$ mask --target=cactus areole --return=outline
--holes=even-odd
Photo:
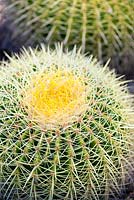
[[[19,56],[15,56],[11,58],[9,63],[4,63],[0,70],[0,138],[0,191],[4,198],[19,199],[43,200],[64,199],[70,200],[83,199],[106,199],[113,188],[118,189],[118,183],[122,183],[122,177],[125,172],[125,162],[129,153],[129,146],[130,106],[131,99],[124,86],[107,67],[101,67],[94,59],[85,57],[74,49],[72,52],[63,53],[62,48],[58,47],[53,51],[42,46],[40,51],[30,49],[25,51]]]

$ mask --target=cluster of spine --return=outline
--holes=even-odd
[[[85,51],[98,57],[99,59],[108,58],[121,52],[127,51],[134,47],[134,17],[133,13],[134,7],[134,2],[129,0],[101,0],[60,0],[49,0],[51,1],[44,0],[40,1],[40,0],[24,0],[9,0],[9,6],[11,3],[11,8],[13,8],[14,15],[16,18],[14,20],[17,25],[18,31],[18,34],[21,34],[23,29],[24,36],[26,36],[26,40],[32,41],[34,44],[38,44],[38,42],[43,42],[48,43],[52,45],[56,42],[63,42],[64,45],[71,47],[74,45],[81,46],[83,51]],[[20,33],[19,30],[19,26],[20,28]]]
[[[130,121],[131,117],[130,106],[131,99],[126,90],[124,84],[119,81],[107,68],[101,68],[95,59],[83,57],[80,53],[75,51],[64,54],[61,47],[57,48],[54,52],[42,47],[41,51],[25,50],[21,56],[10,58],[10,62],[3,66],[0,71],[0,168],[0,191],[4,196],[12,199],[43,200],[65,199],[70,200],[83,199],[81,200],[98,199],[107,199],[109,195],[114,188],[118,191],[118,184],[122,182],[125,174],[125,164],[129,153]],[[74,120],[68,122],[65,117],[64,123],[55,125],[52,129],[46,125],[44,119],[44,127],[39,123],[30,117],[24,105],[24,92],[30,84],[29,80],[37,74],[44,73],[53,65],[60,69],[72,70],[76,75],[81,74],[85,77],[85,84],[88,88],[86,94],[86,110],[78,115]]]

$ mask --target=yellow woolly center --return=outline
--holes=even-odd
[[[82,78],[78,77],[71,72],[66,71],[62,70],[54,70],[43,73],[38,74],[31,79],[28,87],[25,92],[25,94],[23,98],[23,103],[25,106],[28,113],[33,120],[35,120],[45,126],[49,124],[50,125],[57,125],[70,122],[70,121],[75,120],[78,115],[82,112],[85,104],[85,86],[84,82]]]

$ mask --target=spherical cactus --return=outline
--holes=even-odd
[[[12,20],[17,24],[16,32],[17,34],[17,28],[20,27],[20,32],[18,29],[18,34],[21,35],[23,34],[28,41],[36,43],[43,41],[50,44],[54,44],[56,42],[62,42],[66,45],[71,46],[75,44],[82,47],[83,51],[88,52],[96,56],[100,59],[104,58],[108,58],[116,54],[116,52],[127,51],[134,47],[134,17],[133,13],[134,7],[134,1],[128,0],[108,0],[110,1],[104,0],[103,1],[97,0],[60,0],[62,1],[56,0],[47,1],[45,0],[24,0],[8,0],[13,12],[16,19]]]
[[[8,196],[12,194],[12,199],[36,199],[51,200],[62,199],[73,200],[80,199],[84,200],[88,199],[106,199],[113,189],[118,190],[118,184],[122,183],[125,173],[125,164],[128,163],[130,131],[131,122],[130,121],[132,113],[130,107],[131,99],[125,87],[113,73],[108,70],[106,65],[103,69],[92,57],[85,57],[74,49],[72,52],[63,53],[62,47],[58,47],[53,51],[43,46],[40,50],[25,50],[21,55],[10,58],[10,62],[2,65],[0,71],[0,141],[0,191],[4,196]]]

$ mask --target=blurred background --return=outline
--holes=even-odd
[[[5,53],[7,53],[11,55],[12,52],[18,52],[20,47],[20,45],[16,44],[13,36],[14,34],[14,29],[11,25],[10,16],[9,17],[5,10],[6,6],[7,6],[6,1],[7,0],[3,1],[5,0],[0,0],[0,60],[5,59],[6,59]]]

